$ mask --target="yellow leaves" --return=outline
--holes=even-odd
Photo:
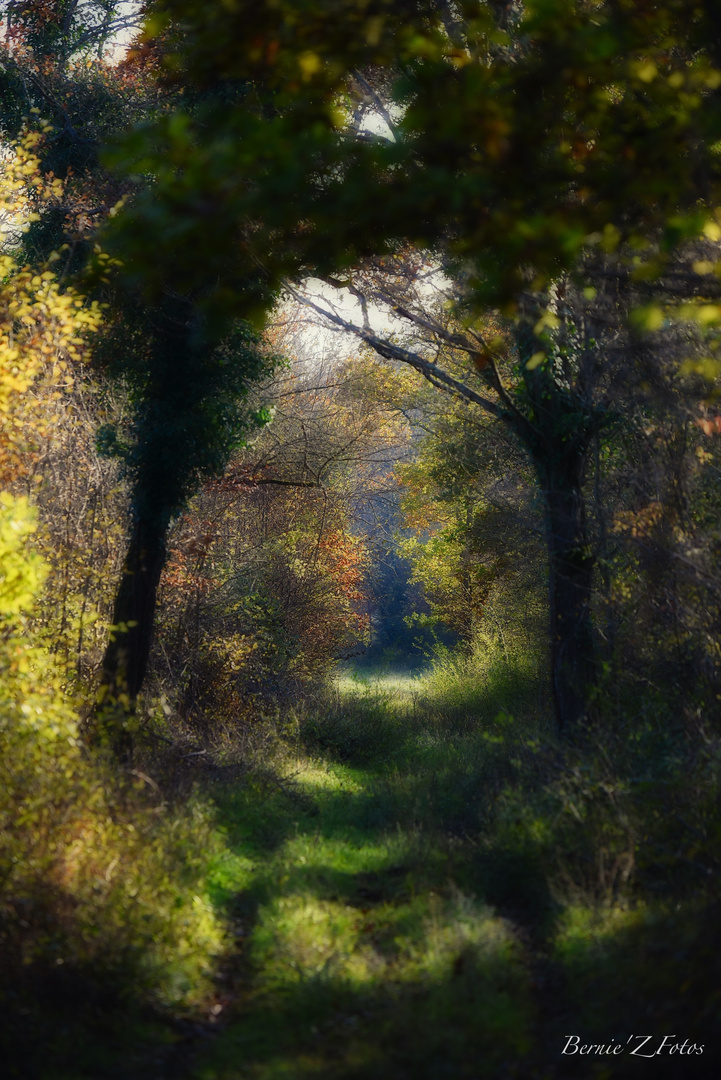
[[[46,435],[50,422],[43,401],[51,400],[58,387],[58,377],[62,379],[60,385],[65,392],[73,382],[67,371],[67,359],[78,360],[82,354],[87,336],[97,330],[103,315],[97,303],[89,304],[70,288],[63,291],[48,265],[33,269],[19,266],[9,255],[0,257],[2,280],[0,287],[0,485],[7,486],[27,471],[33,460],[29,449]]]
[[[717,264],[707,259],[693,261],[692,268],[695,273],[701,275],[708,275],[714,272]]]
[[[710,357],[697,358],[690,359],[684,362],[679,369],[681,375],[690,375],[694,374],[699,375],[710,382],[715,381],[721,374],[721,360]]]
[[[717,222],[713,220],[709,220],[704,225],[702,231],[704,236],[714,242],[721,240],[721,228]]]
[[[635,62],[630,65],[631,74],[644,83],[649,84],[658,76],[658,69],[655,63],[649,60],[641,60]]]
[[[663,309],[658,305],[654,304],[651,304],[635,308],[631,313],[631,320],[638,329],[647,332],[656,332],[663,328],[666,321],[666,315]]]
[[[559,328],[561,324],[560,320],[556,314],[547,309],[542,315],[534,327],[534,332],[537,336],[541,334],[547,329],[554,330]]]
[[[320,70],[322,65],[320,57],[315,53],[311,51],[305,51],[298,56],[298,63],[300,68],[303,81],[307,82]]]
[[[0,495],[0,628],[6,626],[20,614],[29,610],[46,572],[42,561],[37,555],[28,555],[25,550],[26,539],[36,530],[35,513],[25,498],[16,499],[3,491]]]
[[[47,121],[39,120],[40,130],[31,130],[25,127],[17,140],[11,143],[0,162],[0,221],[1,231],[14,230],[20,232],[26,232],[31,222],[41,219],[38,209],[45,205],[56,203],[63,196],[64,184],[51,172],[45,175],[41,173],[38,151],[42,145],[46,134],[54,129]]]
[[[708,304],[698,306],[695,313],[697,322],[702,326],[707,326],[718,322],[721,317],[721,307],[718,305]]]
[[[716,304],[707,304],[692,302],[679,305],[678,312],[680,317],[699,326],[704,327],[714,326],[721,321],[721,306]]]

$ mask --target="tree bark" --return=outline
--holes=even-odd
[[[165,530],[160,526],[138,521],[133,528],[114,605],[113,627],[103,660],[98,701],[90,726],[90,739],[108,739],[117,756],[127,760],[132,754],[132,736],[127,724],[146,674],[152,641],[157,590],[166,557]]]
[[[588,714],[589,693],[594,685],[596,677],[595,652],[591,616],[592,576],[595,561],[588,542],[582,481],[585,456],[580,449],[568,452],[556,463],[539,462],[537,466],[542,485],[546,508],[549,560],[549,597],[552,687],[558,727],[562,731],[572,727]]]

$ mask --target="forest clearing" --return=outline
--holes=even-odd
[[[19,1080],[570,1080],[718,1075],[721,1058],[721,24],[713,2],[598,0],[13,0],[0,8],[0,1073]]]

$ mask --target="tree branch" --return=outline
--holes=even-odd
[[[379,338],[372,330],[361,327],[320,306],[286,282],[285,287],[297,302],[314,311],[324,319],[340,329],[357,337],[368,345],[377,353],[386,359],[399,361],[415,369],[436,387],[477,405],[495,418],[510,422],[512,418],[499,404],[481,395],[443,370],[436,364],[427,360],[418,354],[386,340]]]
[[[358,70],[354,68],[352,75],[360,87],[364,94],[371,102],[387,126],[390,132],[392,140],[396,142],[395,126],[388,110],[377,92]]]

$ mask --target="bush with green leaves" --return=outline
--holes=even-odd
[[[190,1007],[207,998],[215,957],[223,947],[224,929],[204,892],[203,880],[216,846],[208,810],[193,797],[181,810],[170,809],[155,796],[153,780],[139,771],[119,780],[102,758],[91,756],[79,738],[75,704],[67,698],[49,655],[29,638],[25,624],[46,570],[41,559],[26,549],[35,526],[33,513],[26,500],[3,495],[0,513],[0,951],[1,955],[0,1000],[14,994],[36,976],[42,979],[59,968],[112,984],[116,996],[130,995],[154,1006]]]

